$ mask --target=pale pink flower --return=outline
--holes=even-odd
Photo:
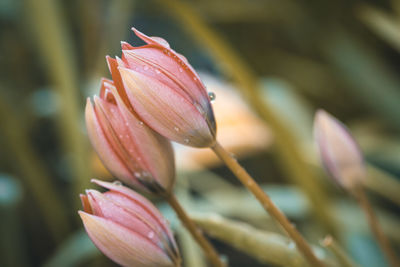
[[[174,51],[164,39],[157,37],[149,37],[133,28],[137,36],[148,44],[140,47],[133,47],[126,43],[122,43],[122,59],[117,58],[119,72],[122,78],[127,97],[133,108],[143,121],[160,134],[173,141],[195,147],[207,147],[215,144],[216,128],[214,116],[209,97],[204,85],[185,57]]]
[[[110,190],[104,193],[101,193],[95,190],[87,190],[86,195],[81,195],[84,211],[78,211],[86,230],[93,243],[108,257],[117,263],[123,266],[146,267],[167,267],[180,266],[181,259],[177,246],[172,233],[166,221],[154,205],[145,198],[128,188],[118,184],[92,180],[97,184]]]

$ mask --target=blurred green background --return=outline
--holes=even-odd
[[[331,182],[322,171],[312,144],[311,132],[314,110],[324,108],[347,124],[358,141],[367,159],[369,174],[366,185],[387,233],[398,250],[400,241],[399,221],[400,187],[400,1],[254,0],[189,0],[185,1],[93,0],[1,0],[0,8],[0,266],[114,266],[98,252],[84,233],[77,211],[80,207],[78,194],[90,187],[89,178],[110,178],[98,162],[87,139],[83,114],[85,98],[98,92],[101,76],[109,77],[104,55],[120,55],[120,41],[124,40],[136,45],[144,44],[129,30],[133,26],[151,36],[159,36],[168,40],[173,49],[185,55],[195,68],[234,88],[274,135],[269,145],[238,158],[266,189],[286,214],[315,245],[328,233],[332,234],[357,263],[369,267],[385,266],[381,254],[353,200]],[[276,228],[224,167],[214,163],[206,170],[183,169],[179,167],[177,193],[190,211],[221,214],[230,220],[243,222],[262,230],[275,232]],[[199,217],[199,222],[209,234],[219,251],[228,258],[231,266],[280,266],[275,262],[247,252],[237,244],[214,233],[216,226]],[[164,203],[158,203],[176,230],[186,266],[205,266],[203,259]],[[251,239],[253,232],[243,235]],[[225,100],[217,96],[216,102]]]

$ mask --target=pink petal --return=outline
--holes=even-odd
[[[129,170],[114,149],[107,138],[96,114],[95,110],[91,103],[90,99],[87,99],[86,110],[85,112],[86,122],[89,138],[93,146],[100,158],[104,165],[114,176],[118,177],[122,177],[124,180],[129,181],[134,185],[140,186],[135,180],[134,182],[134,178]]]
[[[128,64],[129,68],[142,73],[159,80],[171,88],[181,93],[182,97],[188,96],[191,100],[199,103],[204,110],[210,108],[207,104],[209,100],[206,90],[200,79],[192,69],[178,57],[176,53],[168,49],[157,46],[149,46],[140,47],[133,50],[123,50],[123,58],[125,63]]]
[[[158,266],[163,267],[173,267],[174,265],[170,258],[162,250],[147,239],[128,229],[112,221],[102,218],[80,211],[79,213],[89,236],[95,245],[107,256],[117,263],[123,266],[148,267]]]
[[[94,179],[90,181],[100,186],[125,196],[131,201],[135,202],[139,206],[146,210],[149,215],[154,218],[167,234],[171,242],[173,243],[174,247],[176,247],[172,232],[167,224],[166,220],[164,219],[162,215],[156,207],[147,199],[141,195],[130,189],[126,187],[112,183],[102,181]]]
[[[135,180],[137,178],[132,176],[136,172],[141,172],[142,170],[141,166],[137,162],[135,158],[129,154],[137,155],[137,152],[129,139],[131,138],[122,119],[117,105],[103,100],[96,97],[94,97],[94,101],[96,106],[97,111],[96,114],[102,129],[110,145],[123,163],[129,171],[130,175],[128,177],[124,177],[116,176],[122,179],[127,179],[128,184],[131,180]],[[106,167],[111,162],[105,162]],[[126,146],[128,146],[130,151],[126,150]],[[107,156],[102,154],[101,154],[101,156]],[[137,184],[136,181],[133,183]]]
[[[87,192],[89,200],[95,212],[92,214],[110,220],[119,224],[142,236],[157,245],[162,243],[160,232],[160,227],[156,221],[150,217],[146,216],[146,212],[138,206],[134,202],[121,199],[122,198],[108,193],[103,194],[95,190],[91,190]]]
[[[112,76],[116,90],[117,90],[119,95],[127,107],[131,110],[132,110],[124,88],[121,76],[118,69],[118,64],[117,60],[107,56],[106,58],[108,65],[108,67]]]
[[[121,117],[125,123],[128,133],[131,137],[131,145],[135,148],[136,154],[130,153],[131,157],[136,157],[136,159],[143,169],[151,173],[153,179],[154,179],[167,191],[171,191],[175,180],[175,169],[173,149],[169,141],[155,132],[142,122],[122,103],[122,99],[116,93],[116,99],[120,111]],[[145,177],[136,177],[139,178],[147,178]],[[126,142],[125,145],[129,143]]]
[[[119,69],[130,101],[138,114],[148,125],[159,133],[172,140],[183,144],[200,147],[205,147],[210,145],[214,142],[215,132],[211,134],[207,119],[201,112],[203,111],[196,103],[192,103],[157,80],[132,70],[120,67]]]

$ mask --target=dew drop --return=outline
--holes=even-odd
[[[148,70],[149,68],[146,64],[143,68],[144,70]]]
[[[195,81],[197,81],[197,78],[195,77],[192,79]]]
[[[155,70],[156,74],[160,74],[161,72],[157,69]]]
[[[180,66],[179,71],[179,72],[183,72],[183,70]]]
[[[179,132],[180,129],[179,128],[175,126],[174,129],[176,132]]]
[[[148,233],[148,238],[153,239],[154,235],[154,232],[152,231]]]
[[[134,172],[134,175],[136,178],[140,178],[141,177],[141,173],[139,172]]]
[[[189,143],[191,141],[187,138],[185,138],[184,141],[185,143]]]
[[[143,125],[144,124],[143,121],[139,121],[139,123],[138,121],[139,125]]]
[[[212,101],[216,99],[216,96],[214,92],[208,92],[208,94],[210,101]]]
[[[117,180],[112,183],[115,185],[120,186],[123,184],[119,181]]]

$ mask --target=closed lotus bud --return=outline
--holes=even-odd
[[[120,79],[113,73],[114,82],[106,79],[102,79],[100,97],[95,96],[93,105],[89,98],[86,107],[86,123],[89,137],[93,146],[106,168],[116,177],[124,182],[141,190],[153,193],[160,193],[169,192],[172,188],[175,180],[174,157],[172,147],[169,141],[155,132],[139,119],[130,106],[124,93]],[[114,60],[109,59],[110,66],[116,67]]]
[[[335,118],[323,110],[320,110],[316,113],[314,125],[314,132],[315,138],[320,154],[322,162],[327,171],[340,185],[349,190],[353,189],[360,184],[365,176],[365,168],[362,154],[357,144],[345,126]]]
[[[118,59],[118,66],[128,98],[134,109],[144,122],[160,134],[173,141],[195,147],[206,147],[211,146],[215,143],[216,131],[216,125],[209,97],[205,88],[198,75],[184,57],[170,48],[168,43],[164,39],[157,37],[149,37],[133,28],[137,36],[148,44],[140,47],[133,47],[126,43],[122,43],[122,59]]]
[[[122,266],[151,267],[157,266],[166,267],[180,266],[180,257],[178,249],[172,233],[165,220],[155,206],[145,198],[128,188],[118,184],[92,180],[97,184],[110,190],[104,193],[101,193],[95,190],[87,190],[86,195],[81,195],[84,211],[79,211],[79,215],[90,238],[97,247],[101,251],[108,257]]]

